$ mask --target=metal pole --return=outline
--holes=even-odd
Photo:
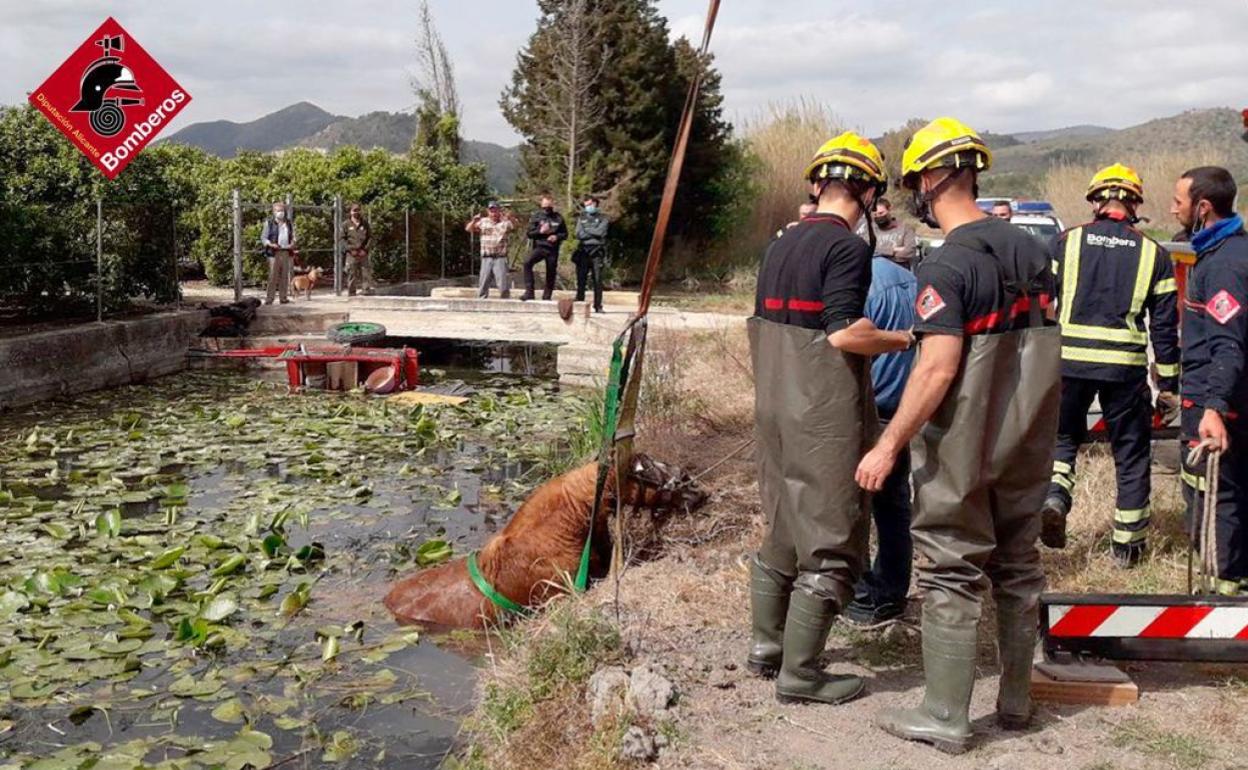
[[[446,214],[444,209],[441,212],[441,278],[445,280],[446,274]]]
[[[171,260],[172,264],[171,283],[171,302],[176,303],[180,298],[180,288],[178,272],[178,250],[176,225],[177,211],[177,201],[171,203]]]
[[[405,283],[410,283],[411,279],[410,272],[410,209],[405,209],[405,233],[404,237],[405,269]]]
[[[236,187],[232,192],[233,222],[233,251],[234,273],[234,294],[235,302],[241,301],[242,297],[243,276],[242,245],[242,208],[240,191]]]
[[[96,234],[97,238],[97,322],[102,322],[103,278],[102,221],[102,195],[97,201],[97,230]]]
[[[343,255],[341,246],[342,242],[342,199],[340,194],[335,194],[333,201],[333,221],[334,239],[333,250],[335,279],[334,280],[336,295],[341,295],[342,290]]]

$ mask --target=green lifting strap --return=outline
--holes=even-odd
[[[480,572],[477,563],[477,553],[473,552],[468,556],[467,563],[468,571],[471,579],[478,590],[497,607],[506,612],[523,615],[527,615],[530,611],[525,607],[521,606],[495,590]]]
[[[600,449],[598,476],[595,492],[595,498],[591,509],[588,529],[574,585],[576,592],[584,592],[588,587],[589,566],[594,525],[600,510],[602,496],[610,466],[610,449],[614,439],[619,417],[619,402],[623,364],[622,338],[617,337],[613,345],[603,412],[603,443]]]

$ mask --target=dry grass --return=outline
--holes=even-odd
[[[796,218],[798,206],[806,200],[808,192],[801,178],[803,170],[816,150],[828,139],[844,130],[842,121],[827,107],[814,101],[801,100],[793,103],[773,105],[763,114],[745,122],[743,129],[748,154],[754,169],[755,200],[748,220],[742,223],[741,236],[732,240],[732,248],[744,265],[749,257],[757,258],[776,229]]]
[[[1206,165],[1221,165],[1226,158],[1216,145],[1210,143],[1186,151],[1149,153],[1134,157],[1121,158],[1121,162],[1134,167],[1144,180],[1146,200],[1139,213],[1150,220],[1144,228],[1168,235],[1180,229],[1169,212],[1174,184],[1181,174],[1194,167]],[[1088,183],[1102,165],[1056,165],[1045,176],[1042,187],[1045,199],[1051,202],[1068,227],[1090,220],[1090,205],[1085,199]]]
[[[1050,591],[1110,593],[1181,593],[1185,590],[1187,541],[1182,522],[1183,506],[1178,475],[1153,469],[1152,523],[1149,535],[1149,553],[1138,567],[1130,571],[1117,568],[1109,554],[1116,485],[1113,462],[1106,445],[1095,445],[1085,448],[1077,468],[1077,483],[1069,526],[1070,540],[1066,549],[1059,551],[1043,550]]]

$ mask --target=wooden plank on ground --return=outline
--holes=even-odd
[[[1038,669],[1033,668],[1031,681],[1033,698],[1038,701],[1058,704],[1077,705],[1121,706],[1136,703],[1139,698],[1138,686],[1127,677],[1127,681],[1105,681],[1102,677],[1100,681],[1058,680]]]

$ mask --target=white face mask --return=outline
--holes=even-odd
[[[286,212],[282,210],[274,210],[274,218],[279,221],[284,220],[286,216]]]

